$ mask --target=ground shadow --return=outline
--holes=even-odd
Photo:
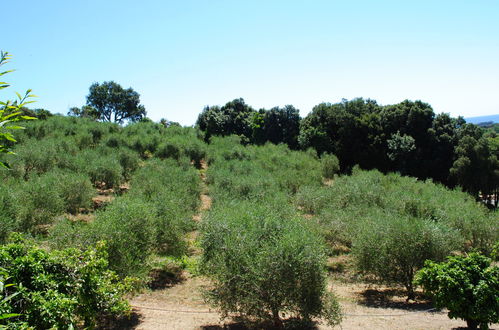
[[[159,290],[173,287],[175,285],[185,281],[185,278],[181,271],[176,271],[160,269],[153,269],[149,274],[150,279],[148,283],[148,287],[152,290]]]
[[[367,289],[360,293],[361,298],[359,304],[369,307],[376,308],[387,308],[400,309],[410,311],[421,311],[430,309],[434,307],[432,303],[423,295],[419,293],[416,293],[416,301],[406,301],[407,294],[405,290],[401,289]]]
[[[201,327],[202,330],[270,330],[277,329],[284,330],[282,329],[291,330],[317,330],[318,328],[315,322],[305,322],[302,320],[295,318],[291,318],[284,320],[282,327],[277,327],[272,324],[272,322],[257,322],[251,321],[241,318],[236,318],[233,322],[222,325],[206,325]]]
[[[99,319],[96,329],[101,330],[120,330],[118,329],[129,330],[136,329],[137,326],[142,322],[143,316],[134,309],[129,316],[116,317],[110,316],[104,316]]]

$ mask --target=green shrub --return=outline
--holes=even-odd
[[[246,202],[233,202],[220,205],[209,213],[208,219],[203,222],[202,246],[204,250],[202,265],[202,271],[213,280],[214,288],[208,294],[209,300],[226,316],[230,313],[235,313],[260,320],[268,320],[280,325],[282,313],[291,313],[307,321],[312,317],[327,317],[328,322],[333,325],[340,322],[339,306],[326,291],[325,256],[321,241],[317,235],[299,219],[292,217],[292,211],[285,207],[281,207],[269,201],[264,206]]]
[[[15,205],[16,207],[15,199],[12,187],[8,184],[0,181],[0,189],[2,192],[0,195],[0,244],[3,244],[8,237],[9,233],[17,229],[16,215],[15,210],[16,210]]]
[[[60,197],[63,201],[65,210],[70,213],[74,214],[78,213],[81,208],[90,208],[92,205],[92,197],[94,197],[96,193],[88,177],[84,174],[61,171],[57,171],[49,174],[54,178],[54,182],[53,189],[56,189]]]
[[[407,290],[409,299],[414,299],[413,279],[416,272],[423,267],[425,260],[441,261],[460,245],[459,236],[455,231],[432,221],[387,214],[379,214],[380,218],[369,221],[365,220],[358,230],[353,239],[353,247],[352,251],[355,258],[357,267],[360,271],[373,275],[379,282],[402,284]]]
[[[476,249],[488,255],[491,253],[494,244],[499,238],[499,228],[497,224],[497,216],[475,201],[472,196],[457,190],[451,190],[429,181],[425,182],[409,177],[403,177],[397,174],[384,175],[377,171],[364,171],[355,168],[351,176],[341,176],[335,179],[334,184],[328,187],[319,187],[312,185],[300,188],[295,198],[295,203],[308,213],[317,214],[322,226],[326,227],[331,223],[339,224],[343,222],[347,227],[357,226],[348,213],[355,214],[360,220],[375,209],[391,215],[403,218],[414,218],[422,220],[430,220],[450,228],[458,230],[462,246],[457,248],[464,251]]]
[[[95,243],[96,239],[91,229],[92,223],[88,223],[83,221],[78,221],[70,220],[65,217],[54,223],[50,228],[47,239],[47,242],[52,249],[64,249],[70,247],[83,249],[86,247]]]
[[[340,171],[340,167],[338,158],[335,155],[331,154],[323,154],[321,157],[322,174],[324,178],[331,179],[335,176],[334,175],[339,173]]]
[[[10,283],[16,285],[4,288],[7,295],[12,295],[8,305],[7,313],[20,314],[8,319],[0,320],[0,327],[6,324],[14,328],[26,328],[30,327],[42,329],[75,327],[81,322],[87,327],[94,327],[99,316],[107,314],[121,315],[129,312],[130,308],[123,296],[131,287],[118,279],[116,275],[107,269],[106,252],[105,246],[101,244],[82,252],[76,249],[48,252],[36,247],[30,243],[17,238],[15,242],[0,247],[0,269],[4,270],[0,277],[8,278]],[[0,314],[6,311],[0,302]]]
[[[123,170],[122,174],[124,179],[126,180],[130,180],[132,174],[139,166],[140,162],[140,158],[137,153],[127,149],[121,149],[119,152],[119,162]]]
[[[156,156],[162,159],[169,158],[177,160],[181,157],[181,151],[179,147],[174,143],[168,141],[161,144],[158,147],[155,154]]]
[[[109,267],[122,276],[141,274],[145,273],[146,267],[145,259],[152,253],[155,242],[155,215],[153,206],[141,200],[122,197],[116,199],[104,210],[97,213],[95,221],[89,227],[91,238],[94,242],[101,241],[106,241],[108,248],[108,253]]]
[[[151,160],[146,165],[135,172],[131,181],[131,188],[127,196],[137,199],[141,199],[150,204],[154,208],[155,214],[154,225],[156,229],[155,234],[155,248],[159,253],[178,255],[186,251],[186,244],[182,238],[185,232],[193,229],[192,215],[196,212],[199,204],[200,182],[198,174],[194,168],[187,163],[179,164],[173,160]]]
[[[94,185],[104,184],[105,188],[116,188],[122,183],[123,177],[122,178],[123,169],[120,164],[119,160],[111,156],[97,155],[92,159],[86,164],[86,172],[89,176],[91,181]]]
[[[438,308],[448,308],[448,317],[464,319],[467,323],[469,329],[476,329],[478,325],[482,329],[488,329],[488,324],[499,322],[499,267],[491,265],[491,260],[477,253],[471,253],[467,256],[459,256],[451,257],[445,262],[439,264],[431,261],[427,261],[424,268],[418,273],[415,282],[423,287],[424,291],[431,295]]]
[[[44,175],[35,177],[28,181],[23,183],[19,190],[15,193],[15,210],[18,229],[24,232],[34,232],[38,231],[39,226],[49,224],[53,222],[55,216],[62,214],[65,209],[65,203],[60,195],[55,182],[56,178],[49,173]]]

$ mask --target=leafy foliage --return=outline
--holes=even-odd
[[[325,254],[323,242],[319,234],[294,212],[289,199],[303,185],[321,185],[321,170],[319,161],[310,154],[290,151],[286,146],[267,144],[263,147],[241,146],[238,138],[233,137],[213,138],[208,151],[210,165],[207,175],[207,181],[211,186],[210,193],[215,204],[202,222],[202,246],[204,251],[201,267],[202,271],[214,281],[214,288],[208,294],[209,300],[226,316],[230,313],[237,313],[247,318],[270,322],[277,326],[282,325],[282,315],[292,315],[308,323],[312,317],[323,317],[332,325],[340,322],[339,306],[335,299],[326,289]]]
[[[6,245],[0,246],[0,268],[4,279],[8,278],[10,283],[15,285],[3,288],[8,296],[8,302],[0,304],[0,314],[18,314],[8,319],[0,320],[0,324],[7,322],[14,327],[59,328],[74,327],[81,322],[88,327],[93,326],[99,315],[108,314],[123,314],[129,312],[130,308],[128,304],[124,299],[124,295],[130,287],[127,281],[120,281],[115,274],[107,269],[107,258],[105,244],[100,244],[83,252],[71,249],[60,251],[48,252],[36,247],[28,241],[17,238],[13,242]]]
[[[15,130],[23,129],[23,127],[12,123],[22,120],[36,119],[33,117],[23,115],[22,108],[26,105],[33,102],[28,99],[36,96],[31,94],[31,90],[27,90],[23,97],[18,92],[17,95],[18,99],[13,102],[9,100],[5,101],[0,101],[0,155],[5,153],[9,154],[13,153],[8,146],[4,145],[5,142],[13,143],[17,142],[13,135],[10,131]],[[0,67],[6,64],[11,57],[9,53],[1,51],[0,54]],[[5,82],[0,82],[0,91],[10,86]],[[0,77],[12,71],[13,70],[0,72]],[[7,167],[4,162],[0,161],[0,167]]]
[[[499,267],[491,265],[491,260],[477,253],[471,253],[467,256],[460,256],[450,257],[445,263],[426,262],[424,267],[417,275],[416,283],[423,286],[424,290],[432,296],[437,306],[449,309],[448,317],[464,319],[470,329],[476,329],[479,324],[481,329],[488,329],[488,323],[499,323],[499,301],[497,295],[499,291]]]
[[[330,179],[334,177],[334,175],[339,173],[340,171],[339,161],[337,157],[334,155],[327,154],[323,154],[321,158],[322,172],[323,177]]]
[[[281,313],[291,313],[308,320],[313,316],[331,315],[328,321],[336,325],[339,321],[338,305],[333,303],[334,309],[327,311],[327,299],[334,299],[326,294],[324,265],[325,257],[319,237],[300,220],[275,211],[277,206],[267,202],[265,206],[257,207],[253,203],[233,201],[221,206],[211,212],[203,227],[202,247],[204,248],[203,261],[204,272],[214,280],[215,289],[209,293],[209,299],[226,315],[231,312],[264,320],[272,320],[279,325]]]
[[[89,94],[87,97],[87,106],[93,108],[84,108],[79,111],[74,111],[75,115],[95,117],[103,121],[113,122],[121,124],[126,121],[138,121],[146,115],[144,106],[140,105],[139,94],[131,88],[124,89],[118,84],[113,81],[108,81],[101,84],[97,83],[92,84],[89,89]]]
[[[402,217],[385,214],[379,214],[383,219],[363,224],[353,239],[353,255],[355,256],[358,270],[374,275],[380,282],[402,284],[407,290],[409,299],[415,299],[413,283],[414,275],[423,265],[426,260],[441,261],[459,245],[459,239],[455,232],[440,224],[408,217]]]

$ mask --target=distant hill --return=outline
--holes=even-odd
[[[473,117],[465,118],[466,122],[475,124],[486,123],[486,122],[499,123],[499,114],[495,114],[497,115],[492,115]]]

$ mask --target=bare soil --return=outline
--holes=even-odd
[[[371,288],[363,284],[355,283],[351,284],[331,281],[330,285],[340,302],[344,316],[343,322],[335,329],[463,329],[467,326],[464,321],[448,319],[445,311],[428,310],[434,308],[428,301],[424,300],[413,302],[406,302],[403,291],[391,288],[383,287]],[[211,329],[247,329],[240,323],[229,320],[220,320],[220,314],[210,308],[204,301],[201,291],[209,287],[209,281],[202,277],[192,277],[186,274],[184,281],[171,287],[142,294],[134,298],[131,303],[134,308],[134,316],[127,326],[120,325],[122,329]],[[315,328],[319,330],[333,329],[327,325],[318,323]],[[498,329],[498,324],[491,328]]]

